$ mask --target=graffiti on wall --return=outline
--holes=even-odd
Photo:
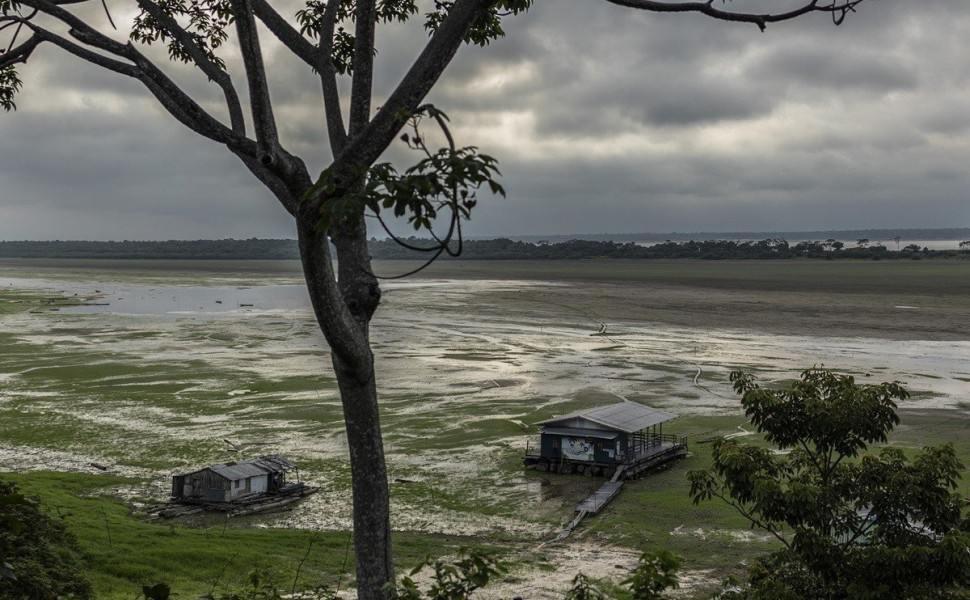
[[[594,461],[594,448],[593,443],[581,438],[563,438],[562,451],[563,456],[571,460],[586,461]]]

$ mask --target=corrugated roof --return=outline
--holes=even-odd
[[[676,415],[648,407],[635,402],[626,401],[621,403],[599,408],[583,410],[536,423],[545,426],[554,426],[572,419],[584,419],[607,428],[628,433],[632,433],[676,418]]]
[[[278,455],[271,455],[249,460],[213,465],[203,469],[175,476],[186,476],[208,469],[232,481],[283,471],[296,468],[292,462]]]
[[[237,480],[244,479],[255,476],[266,475],[269,471],[262,467],[251,462],[247,461],[233,464],[224,464],[214,465],[208,468],[218,474],[232,481]]]
[[[619,436],[619,432],[613,431],[584,429],[567,427],[545,427],[542,432],[557,435],[564,435],[574,437],[590,437],[602,439],[613,439]]]
[[[277,455],[271,455],[267,456],[261,456],[253,462],[258,462],[266,464],[275,470],[286,470],[295,469],[296,465],[284,457]]]

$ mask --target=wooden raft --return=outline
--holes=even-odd
[[[319,488],[300,485],[285,493],[268,495],[264,494],[256,494],[230,502],[195,503],[175,500],[154,506],[145,511],[153,517],[173,518],[193,515],[208,511],[218,511],[226,513],[227,517],[237,517],[244,516],[281,509],[317,492]]]

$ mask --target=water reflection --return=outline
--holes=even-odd
[[[46,290],[64,297],[68,301],[74,300],[82,303],[77,306],[59,307],[60,312],[75,314],[108,313],[113,314],[156,315],[189,313],[199,315],[246,312],[285,311],[308,311],[312,308],[308,290],[304,284],[274,284],[254,286],[146,285],[55,281],[39,279],[13,278],[0,278],[0,287]],[[397,282],[381,286],[385,293],[398,290],[451,285],[455,282],[441,281]]]
[[[267,285],[255,287],[156,286],[152,287],[130,286],[112,289],[99,295],[91,304],[71,308],[64,312],[79,313],[167,314],[172,313],[214,314],[238,311],[304,310],[311,308],[306,285]]]

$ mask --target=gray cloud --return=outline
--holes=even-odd
[[[429,98],[452,116],[459,144],[473,144],[500,158],[509,200],[483,200],[468,230],[474,235],[624,231],[779,229],[968,225],[970,149],[970,39],[970,14],[963,0],[938,0],[932,3],[867,2],[838,29],[818,14],[771,27],[763,35],[753,26],[716,22],[699,15],[649,14],[582,0],[537,3],[531,14],[506,21],[507,36],[486,48],[464,47]],[[23,71],[25,86],[18,113],[0,114],[0,238],[165,238],[293,235],[288,216],[228,151],[187,131],[160,109],[138,83],[82,64],[47,47]],[[318,79],[266,36],[273,94],[285,143],[317,172],[329,158]],[[417,22],[380,31],[375,85],[377,106],[392,89],[428,37]],[[169,64],[165,69],[206,107],[224,119],[223,99],[216,85]],[[725,6],[737,10],[798,5],[798,1],[737,0]],[[397,144],[386,157],[402,163],[415,159]],[[246,87],[239,61],[228,61],[238,87]],[[157,58],[165,52],[155,46],[145,51]],[[290,2],[284,12],[294,13],[298,2]]]

